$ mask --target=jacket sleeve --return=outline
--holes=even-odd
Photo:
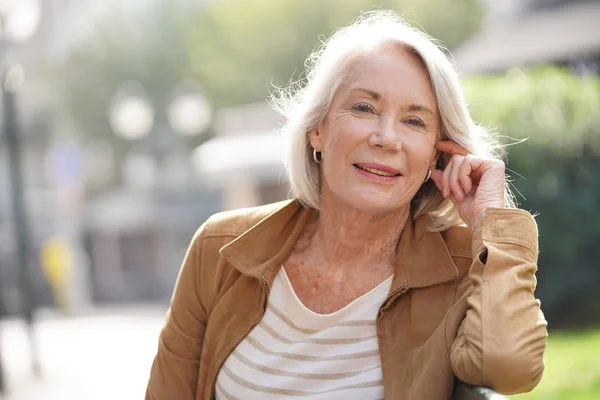
[[[536,283],[535,273],[537,269],[538,235],[536,223],[528,212],[518,209],[488,209],[483,222],[475,229],[472,241],[473,261],[468,275],[460,284],[457,301],[454,307],[465,316],[460,324],[456,338],[451,344],[450,359],[454,373],[460,380],[473,385],[490,387],[504,395],[531,391],[541,379],[544,368],[543,354],[546,346],[547,333],[546,322],[540,308],[540,301],[534,298]]]
[[[176,282],[165,324],[159,337],[158,350],[152,365],[145,398],[147,400],[192,400],[196,398],[196,391],[200,359],[207,320],[207,313],[201,302],[198,290],[200,286],[198,269],[200,265],[202,247],[203,227],[201,227],[192,240],[185,257]]]

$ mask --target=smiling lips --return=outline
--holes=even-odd
[[[391,167],[385,165],[373,163],[366,163],[362,164],[354,164],[358,171],[363,173],[364,176],[366,173],[389,179],[392,178],[396,178],[400,176],[400,172]]]

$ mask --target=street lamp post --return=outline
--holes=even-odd
[[[164,110],[156,110],[142,84],[136,81],[129,81],[122,83],[108,103],[108,119],[114,135],[132,144],[123,162],[122,171],[124,186],[130,190],[152,191],[159,187],[164,190],[185,188],[189,184],[191,175],[191,163],[185,147],[186,137],[201,135],[206,131],[211,121],[212,107],[204,95],[201,86],[193,80],[186,79],[177,84]],[[161,117],[155,119],[155,113]],[[148,285],[155,284],[148,281]]]
[[[115,134],[120,138],[135,142],[143,141],[150,134],[156,141],[163,132],[160,124],[155,128],[155,122],[154,117],[155,111],[143,87],[139,82],[130,81],[122,84],[110,102],[108,109],[109,122]],[[210,123],[212,115],[212,106],[204,95],[201,87],[196,81],[189,79],[183,79],[176,86],[166,111],[168,122],[171,131],[183,137],[191,137],[201,134],[206,131]],[[148,155],[136,154],[137,158],[129,161],[140,161],[134,166],[141,166],[141,159],[145,163],[150,162]],[[148,175],[159,169],[146,168]],[[145,181],[153,183],[156,179],[148,177]],[[145,168],[135,168],[141,170]]]
[[[150,102],[145,93],[143,86],[138,81],[129,81],[122,83],[117,92],[113,97],[109,105],[109,122],[114,132],[120,137],[127,140],[137,140],[146,137],[150,132],[154,123],[154,111]]]
[[[21,311],[27,324],[32,350],[32,360],[34,375],[40,376],[41,370],[35,347],[35,342],[33,334],[35,303],[30,274],[30,235],[24,191],[23,182],[22,161],[21,157],[22,149],[17,116],[15,93],[23,79],[22,69],[16,66],[7,65],[6,56],[9,44],[26,40],[34,34],[39,22],[41,9],[38,1],[32,0],[22,0],[20,1],[4,2],[0,4],[0,56],[1,66],[0,80],[3,107],[2,112],[3,122],[2,126],[6,139],[7,152],[9,159],[9,168],[13,215],[16,243],[16,264],[19,269],[19,280],[21,307]],[[0,377],[0,393],[5,392],[4,381]]]
[[[184,79],[177,84],[170,106],[168,108],[168,118],[171,128],[176,132],[184,136],[194,136],[203,133],[209,125],[212,117],[212,107],[208,99],[204,96],[202,88],[196,81],[189,79]]]

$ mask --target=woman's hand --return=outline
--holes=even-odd
[[[484,159],[471,155],[465,148],[450,140],[443,140],[436,145],[439,150],[452,156],[447,166],[443,171],[436,169],[432,171],[431,178],[445,198],[450,197],[457,209],[461,218],[472,231],[484,219],[485,211],[488,207],[502,208],[505,206],[504,200],[505,178],[505,164],[501,160],[493,159]]]

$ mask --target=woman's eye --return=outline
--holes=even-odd
[[[374,112],[374,108],[368,104],[366,103],[358,103],[360,104],[356,104],[353,108],[358,111],[361,112],[372,113]]]
[[[425,127],[425,123],[420,119],[416,118],[412,118],[407,121],[407,122],[412,125],[419,127]]]

